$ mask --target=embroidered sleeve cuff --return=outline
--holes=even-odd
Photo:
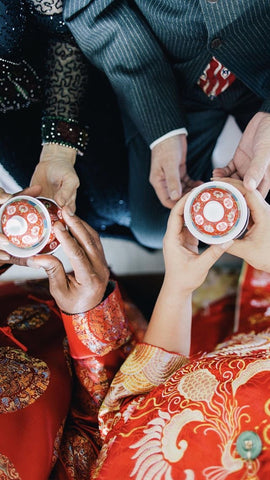
[[[156,145],[169,138],[179,134],[183,134],[188,135],[186,128],[180,128],[171,131],[164,135],[160,137],[150,144],[150,149],[152,150]]]
[[[113,350],[117,349],[128,340],[131,335],[124,313],[124,308],[120,292],[117,284],[115,283],[113,291],[97,306],[93,309],[86,312],[71,315],[61,312],[69,343],[70,351],[72,357],[77,359],[82,358],[86,358],[92,355],[103,356]]]
[[[126,360],[112,382],[111,386],[101,408],[101,416],[111,410],[118,410],[123,399],[130,396],[135,396],[148,393],[155,387],[165,382],[176,370],[184,365],[188,362],[188,357],[175,353],[169,352],[161,348],[144,343],[140,343],[135,347],[133,351]]]

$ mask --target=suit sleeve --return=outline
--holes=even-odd
[[[180,107],[180,100],[173,71],[155,36],[138,10],[127,1],[109,0],[93,0],[77,12],[72,11],[72,2],[66,2],[64,13],[65,19],[78,44],[88,59],[100,69],[105,72],[118,96],[120,106],[130,117],[145,140],[149,145],[158,138],[171,131],[185,126],[184,115]]]

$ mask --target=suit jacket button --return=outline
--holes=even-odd
[[[236,449],[240,456],[244,459],[248,460],[252,460],[258,457],[258,456],[261,452],[262,448],[262,443],[260,438],[255,432],[251,431],[243,431],[238,437],[236,443]]]
[[[215,38],[211,41],[210,46],[212,49],[216,49],[220,47],[222,43],[222,42],[221,38],[217,37],[218,38]]]

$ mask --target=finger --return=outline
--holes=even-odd
[[[64,296],[68,294],[68,284],[66,274],[63,266],[60,260],[52,255],[40,255],[26,259],[26,263],[28,267],[35,268],[44,268],[49,280],[50,290],[53,296],[56,296],[60,294]]]
[[[83,248],[79,244],[77,240],[69,233],[59,221],[54,224],[54,232],[62,247],[64,252],[67,256],[71,264],[76,280],[80,284],[85,284],[89,279],[89,275],[94,273],[92,265],[89,260]],[[81,232],[81,228],[77,230]]]
[[[229,253],[242,259],[248,258],[248,256],[250,253],[250,243],[247,237],[243,237],[245,238],[243,239],[237,240],[239,239],[234,240],[233,244],[229,247],[228,252]]]
[[[223,167],[219,167],[214,169],[212,175],[214,177],[232,177],[235,173],[236,175],[236,169],[235,165],[234,160],[230,160],[228,164],[227,165]]]
[[[194,180],[189,177],[186,175],[185,177],[181,179],[182,185],[182,195],[185,194],[189,192],[194,188],[203,184],[204,182],[200,180]]]
[[[261,193],[264,198],[266,197],[269,191],[270,184],[270,180],[269,179],[264,177],[262,181],[260,183],[257,188],[260,193]]]
[[[3,248],[3,250],[5,246],[6,247],[9,243],[9,241],[7,237],[2,233],[0,233],[0,248]]]
[[[233,242],[233,240],[220,244],[216,245],[212,245],[205,250],[204,250],[200,256],[200,262],[205,271],[208,271],[223,254],[226,251],[232,246]]]
[[[4,250],[0,250],[0,262],[2,262],[6,263],[10,261],[11,259],[10,255],[6,252]]]
[[[108,268],[104,253],[103,247],[101,243],[100,238],[97,232],[89,225],[78,217],[74,215],[70,216],[67,208],[65,207],[62,212],[63,212],[63,217],[72,234],[82,248],[91,264],[94,268],[99,269],[103,267]]]
[[[77,190],[75,190],[66,201],[64,206],[68,207],[68,209],[71,215],[75,215],[74,214],[76,210],[76,202]]]
[[[13,196],[22,195],[26,195],[36,197],[39,195],[40,195],[42,188],[40,185],[34,185],[29,187],[28,187],[14,194]]]
[[[227,183],[234,186],[243,194],[247,193],[246,192],[246,190],[243,184],[243,181],[238,178],[232,177],[220,177],[218,180],[222,182]],[[217,179],[214,177],[213,177],[210,179],[214,181]]]
[[[69,209],[72,214],[74,214],[76,211],[76,195],[75,195],[70,198],[70,199],[66,204],[66,205]]]
[[[182,194],[182,187],[181,183],[179,170],[178,165],[173,164],[169,163],[165,170],[165,180],[166,182],[169,199],[175,202],[175,201],[179,200]]]
[[[170,209],[175,205],[175,202],[170,199],[169,196],[168,192],[167,187],[164,180],[161,180],[156,183],[152,183],[152,185],[155,190],[156,194],[160,201],[163,206]]]
[[[247,204],[249,208],[251,216],[255,224],[260,224],[264,225],[267,218],[269,218],[270,211],[270,207],[266,202],[259,191],[257,190],[256,190],[252,192],[246,192],[244,195],[246,199]]]
[[[78,188],[80,183],[78,177],[75,175],[71,175],[71,178],[65,179],[62,186],[58,190],[55,195],[55,200],[58,204],[59,206],[63,207],[64,205],[75,204],[75,201],[77,192],[77,188]]]
[[[0,188],[0,204],[3,204],[4,203],[12,197],[12,194],[7,193],[3,188]]]
[[[175,238],[176,236],[180,234],[183,228],[184,224],[184,207],[187,199],[189,195],[189,193],[188,193],[182,197],[173,208],[170,213],[167,225],[167,233]]]
[[[267,169],[269,165],[269,152],[267,155],[261,156],[255,156],[252,161],[244,176],[243,180],[244,186],[248,189],[246,190],[253,191],[259,186],[263,179]]]
[[[105,255],[103,247],[99,234],[88,224],[85,221],[81,220],[81,221],[85,228],[90,234],[93,238],[95,242],[96,247],[100,252],[100,254],[102,254],[105,260]]]

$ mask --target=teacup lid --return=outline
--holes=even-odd
[[[18,195],[7,201],[0,209],[0,231],[5,234],[9,241],[9,245],[5,246],[5,250],[12,255],[20,257],[25,257],[37,254],[46,244],[50,235],[51,227],[51,222],[49,214],[47,210],[41,202],[36,198],[24,195]]]
[[[212,181],[196,187],[190,194],[186,202],[184,210],[184,218],[187,227],[193,235],[201,241],[207,244],[216,244],[225,242],[236,238],[242,233],[246,226],[249,218],[249,213],[246,202],[242,194],[238,189],[226,182]]]

